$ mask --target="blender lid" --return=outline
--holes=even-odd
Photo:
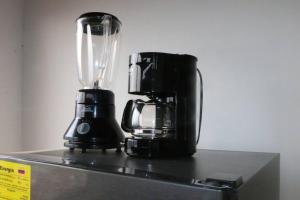
[[[80,19],[87,18],[97,18],[101,19],[103,16],[107,15],[112,17],[113,19],[114,20],[121,24],[122,24],[120,20],[115,16],[111,14],[103,12],[87,12],[89,13],[85,13],[79,16],[76,20],[76,21]]]
[[[120,31],[119,29],[122,24],[120,20],[116,17],[113,15],[107,13],[99,12],[90,12],[80,15],[80,17],[75,21],[79,22],[78,21],[84,25],[83,28],[83,32],[86,33],[87,33],[87,25],[95,25],[91,27],[91,31],[92,35],[96,35],[100,36],[104,35],[103,30],[101,27],[100,29],[96,26],[99,25],[100,25],[101,20],[103,20],[105,16],[109,16],[112,18],[111,29],[111,33],[108,34],[112,34],[117,33]]]

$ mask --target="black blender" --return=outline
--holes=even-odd
[[[127,104],[124,111],[122,121],[122,127],[126,132],[130,132],[132,136],[125,139],[125,152],[129,155],[133,156],[148,157],[185,156],[193,155],[196,151],[196,146],[199,139],[202,115],[203,91],[201,72],[196,67],[197,58],[190,55],[185,55],[150,52],[131,54],[129,62],[129,82],[128,93],[138,95],[144,95],[148,97],[149,101],[137,100],[130,100]],[[196,99],[197,73],[199,76],[200,87],[199,120],[198,129],[196,132],[196,113],[197,103]]]
[[[124,135],[115,118],[115,114],[114,95],[112,91],[108,90],[113,76],[113,71],[118,51],[121,23],[115,16],[105,13],[93,12],[81,15],[76,21],[77,25],[77,31],[76,35],[77,41],[77,57],[79,80],[83,87],[77,94],[75,117],[64,135],[64,139],[68,141],[64,145],[72,150],[79,148],[84,152],[88,149],[107,149],[116,148],[119,150],[124,139]]]

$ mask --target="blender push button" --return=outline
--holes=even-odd
[[[88,123],[84,122],[84,123],[79,124],[77,128],[77,132],[80,134],[84,134],[88,133],[90,129],[90,125]]]

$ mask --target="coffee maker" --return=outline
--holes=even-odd
[[[77,26],[77,31],[76,35],[77,41],[77,59],[79,80],[83,88],[78,91],[75,112],[75,117],[64,135],[64,139],[68,141],[64,145],[72,150],[79,148],[84,152],[88,149],[107,149],[116,148],[120,150],[122,141],[124,143],[124,135],[115,118],[114,93],[109,90],[113,76],[114,66],[117,59],[120,34],[121,23],[117,17],[106,13],[93,12],[83,14],[76,20]]]
[[[125,151],[129,156],[146,157],[150,158],[155,157],[190,156],[196,152],[196,146],[199,140],[202,115],[203,93],[202,79],[201,74],[196,65],[197,58],[190,55],[185,55],[151,52],[145,52],[130,55],[129,63],[129,81],[128,94],[141,95],[145,96],[150,100],[146,101],[140,99],[128,101],[124,110],[121,126],[124,131],[131,133],[130,137],[125,138]],[[196,133],[196,115],[197,102],[196,98],[197,74],[199,75],[200,90],[199,97],[200,101],[199,106],[199,111],[198,136]]]

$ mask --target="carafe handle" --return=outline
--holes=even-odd
[[[134,100],[129,100],[126,105],[124,109],[122,119],[121,126],[124,131],[129,132],[133,132],[133,129],[129,128],[130,120],[131,120],[133,111],[136,105],[136,104]]]
[[[129,100],[126,105],[124,109],[124,110],[122,118],[121,126],[124,131],[129,132],[133,132],[132,125],[133,113],[136,109],[140,112],[142,111],[140,110],[142,107],[137,105],[141,105],[141,103],[146,103],[143,100],[139,99],[135,100]]]
[[[199,86],[200,90],[200,97],[199,112],[199,118],[198,133],[196,143],[197,144],[199,143],[200,135],[201,127],[202,123],[202,119],[203,103],[203,81],[201,73],[199,69],[197,67],[197,73],[199,78],[200,88]]]

